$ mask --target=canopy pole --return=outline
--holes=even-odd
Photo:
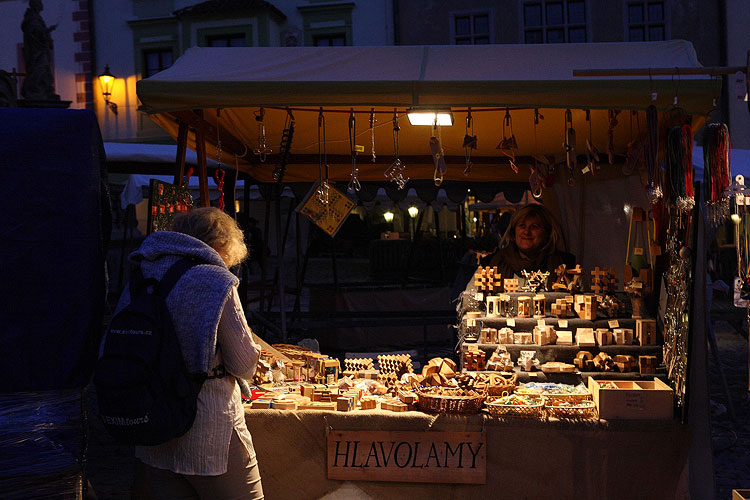
[[[266,249],[269,249],[270,210],[271,208],[271,192],[270,188],[265,197],[265,214],[264,221],[263,248],[260,250],[261,254],[261,271],[259,309],[261,312],[264,310],[267,269],[267,254]],[[273,301],[271,297],[268,310],[270,311],[270,303]]]
[[[206,151],[205,134],[203,130],[197,127],[195,131],[196,149],[199,179],[200,207],[206,207],[210,206],[210,202],[207,177]],[[195,112],[202,116],[202,109]]]
[[[179,125],[177,141],[176,164],[175,176],[173,184],[177,186],[181,186],[185,172],[186,152],[187,148],[188,128],[187,124],[183,121],[179,119]]]
[[[281,230],[281,188],[279,184],[275,184],[275,194],[275,224],[277,248],[277,261],[278,283],[279,306],[280,310],[281,328],[282,338],[283,344],[287,342],[285,299],[283,263],[283,249],[284,245],[282,241]]]

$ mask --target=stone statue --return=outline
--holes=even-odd
[[[47,27],[41,15],[43,9],[42,0],[29,0],[29,6],[26,11],[21,27],[23,32],[23,56],[26,74],[21,89],[21,94],[26,100],[43,101],[60,100],[59,96],[54,93],[54,79],[51,68],[51,54],[53,47],[53,41],[50,33],[55,29],[56,25]]]

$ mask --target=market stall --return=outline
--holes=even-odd
[[[412,429],[453,432],[486,428],[486,486],[454,486],[458,498],[484,492],[498,476],[509,485],[510,497],[576,496],[582,498],[673,497],[688,454],[686,435],[690,435],[690,490],[699,499],[711,490],[707,407],[704,322],[701,309],[703,278],[701,197],[693,193],[692,164],[686,160],[693,133],[704,124],[720,91],[720,82],[701,76],[575,79],[572,70],[658,67],[699,68],[691,43],[674,41],[652,43],[465,47],[398,47],[191,49],[169,69],[138,83],[138,95],[150,116],[179,141],[176,183],[183,182],[185,147],[198,150],[199,172],[205,180],[201,157],[222,159],[272,187],[287,182],[306,182],[326,217],[339,210],[330,196],[342,201],[346,190],[355,202],[370,182],[388,183],[399,190],[413,183],[426,194],[466,183],[499,182],[495,192],[528,187],[557,216],[567,244],[592,286],[579,290],[565,282],[558,298],[547,289],[522,289],[481,269],[473,284],[475,322],[462,324],[461,334],[475,333],[470,363],[486,358],[501,345],[536,345],[534,351],[551,355],[549,362],[568,365],[579,346],[572,329],[610,330],[625,360],[611,359],[628,384],[652,372],[631,366],[642,355],[667,366],[657,374],[669,381],[681,422],[592,421],[594,404],[601,415],[602,400],[581,405],[567,414],[545,401],[549,420],[437,416],[407,413],[386,415],[358,410],[348,416],[329,415],[328,434],[337,430]],[[246,417],[256,440],[264,482],[268,476],[269,496],[295,497],[287,482],[289,463],[304,464],[310,497],[318,497],[341,484],[331,473],[330,437],[326,459],[326,418],[305,408],[351,409],[362,397],[321,387],[299,391],[306,400],[277,398],[277,408],[298,408],[291,411],[273,411],[274,402],[253,404]],[[423,404],[436,397],[434,386],[452,386],[440,363],[440,377],[429,370],[412,378],[422,409],[445,410]],[[633,340],[633,330],[650,331],[658,310],[648,300],[641,315],[635,315],[634,299],[653,294],[647,290],[663,290],[666,305],[659,315],[659,333]],[[512,293],[514,312],[491,321],[486,297]],[[532,323],[570,333],[563,345],[534,340]],[[481,368],[465,366],[470,346],[462,345],[463,374],[455,378],[488,384],[494,379]],[[605,388],[639,399],[660,384],[652,380]],[[599,318],[594,302],[617,291],[629,304]],[[368,475],[358,487],[380,497],[392,491]],[[498,340],[498,330],[517,324],[521,341]],[[522,302],[534,307],[533,298],[542,293],[540,314],[517,314]],[[551,469],[540,462],[546,457],[563,469],[554,469],[558,483],[538,479]],[[427,126],[409,125],[411,112],[433,113]],[[646,238],[630,245],[634,221],[646,227]],[[641,268],[665,276],[666,287],[640,273]],[[411,488],[415,499],[430,487],[398,484],[391,488]],[[642,494],[633,490],[636,474],[651,489]],[[570,321],[550,306],[563,307],[571,296]],[[588,377],[590,395],[600,393],[594,377]],[[662,174],[661,161],[683,169]],[[674,128],[678,135],[668,151],[664,146]],[[381,408],[415,403],[378,401]],[[518,363],[521,353],[508,348],[511,363]],[[608,354],[600,341],[589,346]],[[634,255],[646,262],[634,270]],[[579,374],[591,371],[583,358]],[[529,493],[519,488],[531,485],[540,490]],[[383,382],[397,385],[390,372]],[[440,112],[453,121],[441,124]],[[328,374],[322,364],[316,375]]]

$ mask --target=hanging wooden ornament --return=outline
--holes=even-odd
[[[265,111],[262,106],[256,114],[255,112],[255,119],[258,123],[258,146],[253,149],[253,153],[258,156],[261,162],[265,162],[268,154],[272,153],[272,149],[267,146],[265,125],[264,123]]]
[[[477,137],[474,133],[473,119],[471,115],[471,108],[469,107],[467,111],[465,130],[465,134],[462,147],[465,149],[465,165],[464,175],[468,176],[472,167],[471,156],[472,150],[477,148]]]
[[[409,178],[404,176],[406,166],[402,162],[399,157],[399,141],[400,127],[398,123],[398,118],[395,108],[392,121],[393,125],[393,140],[395,161],[384,171],[384,176],[389,180],[393,182],[397,185],[399,190],[404,188]]]
[[[278,183],[283,182],[286,167],[289,159],[294,132],[295,119],[290,109],[286,108],[287,115],[285,119],[285,123],[283,131],[279,150],[280,152],[277,163],[272,174],[273,179]]]
[[[595,171],[600,169],[599,162],[599,157],[598,150],[593,146],[592,125],[590,110],[585,110],[586,120],[589,125],[589,136],[586,141],[587,151],[587,164],[581,172],[585,174],[590,172],[594,176]]]
[[[433,125],[433,134],[429,142],[431,153],[433,159],[435,170],[434,169],[433,179],[435,186],[439,186],[443,183],[444,176],[447,171],[447,166],[445,162],[444,153],[442,145],[441,129],[437,122],[437,116]]]
[[[705,205],[707,214],[707,223],[714,228],[722,224],[729,214],[729,197],[727,191],[729,187],[731,177],[730,160],[730,141],[728,127],[722,123],[708,123],[705,128],[703,136],[704,168],[704,177],[703,181]]]
[[[352,193],[360,191],[361,185],[358,176],[359,171],[356,162],[356,158],[357,152],[361,149],[363,152],[365,147],[356,145],[356,120],[353,108],[350,111],[348,127],[350,148],[352,165],[350,176],[350,180],[347,186],[347,192]]]
[[[509,164],[512,170],[516,173],[518,173],[518,168],[515,162],[515,152],[518,148],[517,142],[513,133],[512,122],[512,118],[508,107],[503,120],[503,138],[496,148],[500,150],[503,154],[509,158]],[[506,135],[506,127],[510,135]]]
[[[566,109],[564,116],[565,123],[564,128],[565,132],[563,146],[566,153],[566,165],[568,169],[568,184],[572,187],[575,183],[573,173],[577,165],[576,148],[576,133],[573,127],[572,116],[571,109]]]

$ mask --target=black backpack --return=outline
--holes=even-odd
[[[130,303],[113,317],[108,328],[101,353],[95,369],[94,380],[100,415],[109,433],[121,443],[136,445],[157,445],[183,435],[191,428],[196,414],[198,393],[207,377],[206,372],[188,373],[165,298],[182,275],[193,266],[204,262],[181,259],[168,269],[161,281],[144,278],[139,267],[134,270],[129,285]]]

